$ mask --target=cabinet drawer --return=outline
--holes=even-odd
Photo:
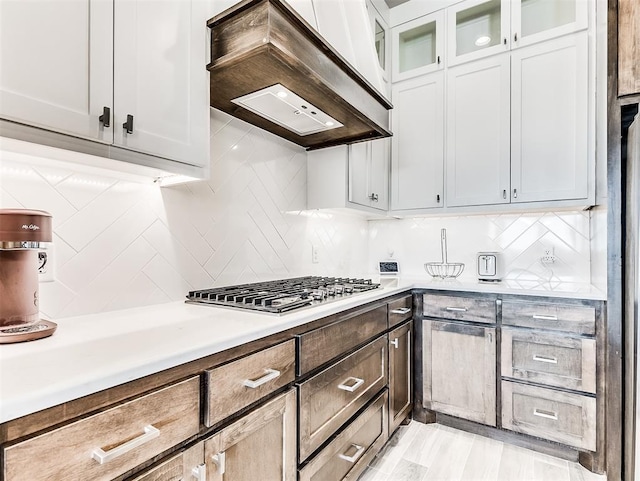
[[[299,353],[297,375],[301,376],[350,350],[385,331],[387,327],[387,304],[356,311],[327,326],[297,336]]]
[[[294,368],[295,364],[295,342],[293,339],[222,366],[206,371],[205,375],[207,390],[206,397],[205,426],[212,426],[232,414],[288,384],[293,382],[295,378]]]
[[[199,379],[195,377],[125,403],[4,449],[4,479],[15,481],[28,481],[57,479],[72,480],[110,480],[199,432]]]
[[[159,465],[130,480],[131,481],[164,481],[189,480],[196,479],[192,476],[194,469],[199,469],[202,473],[204,466],[204,443],[201,442],[163,462]]]
[[[326,481],[355,480],[386,441],[387,435],[385,428],[386,424],[386,411],[387,395],[386,390],[361,414],[299,472],[299,481]]]
[[[558,442],[578,448],[595,451],[596,447],[596,398],[534,386],[502,381],[502,426],[506,429],[539,437]]]
[[[423,297],[423,311],[425,317],[431,317],[487,323],[496,323],[496,304],[494,300],[481,299],[465,297],[425,294]]]
[[[408,294],[408,296],[392,301],[388,303],[388,323],[389,327],[393,327],[401,323],[406,320],[411,319],[413,312],[413,307],[412,296]]]
[[[555,303],[503,301],[502,310],[502,323],[508,325],[573,332],[580,334],[595,335],[595,307],[579,306]]]
[[[387,338],[384,336],[367,345],[298,386],[299,392],[299,445],[300,461],[305,459],[335,432],[354,414],[378,393],[387,383],[386,357],[387,353]]]
[[[501,349],[502,357],[501,364],[502,376],[515,378],[544,384],[593,393],[596,393],[596,343],[595,339],[573,338],[564,336],[503,328],[502,333]]]

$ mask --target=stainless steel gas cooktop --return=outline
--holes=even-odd
[[[369,279],[343,278],[308,276],[288,279],[192,291],[188,293],[186,303],[231,307],[278,314],[307,306],[322,304],[333,301],[378,288],[380,284],[375,284]]]

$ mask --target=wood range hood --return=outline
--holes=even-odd
[[[391,104],[296,12],[282,0],[245,0],[209,20],[207,24],[211,31],[211,62],[207,67],[210,73],[210,105],[229,114],[275,134],[308,149],[315,149],[391,136],[388,110],[392,108]]]

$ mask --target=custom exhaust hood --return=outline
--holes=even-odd
[[[207,24],[211,29],[211,63],[206,67],[210,72],[210,105],[225,112],[309,149],[315,149],[390,136],[388,110],[392,108],[391,104],[296,12],[282,0],[245,0],[209,20]]]

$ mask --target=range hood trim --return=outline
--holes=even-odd
[[[207,67],[211,74],[211,106],[310,149],[321,148],[391,136],[388,111],[392,107],[391,103],[351,66],[301,17],[282,0],[245,0],[208,21],[207,25],[212,28],[211,45],[212,61]],[[346,126],[339,129],[332,129],[331,136],[314,134],[305,139],[246,109],[231,103],[231,99],[243,96],[271,86],[278,82]],[[274,78],[262,78],[272,74]],[[282,74],[286,80],[277,77]]]

